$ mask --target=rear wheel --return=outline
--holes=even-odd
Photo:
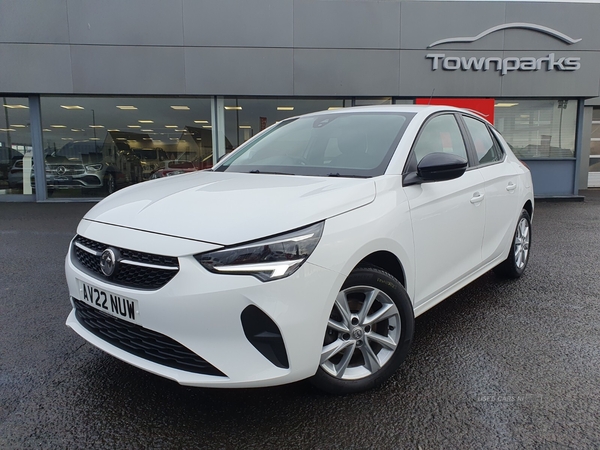
[[[116,190],[116,180],[113,173],[108,172],[105,176],[104,182],[105,184],[106,193],[109,195],[115,192]]]
[[[522,275],[527,265],[529,258],[531,239],[531,219],[529,214],[526,210],[522,210],[513,238],[511,249],[506,260],[496,267],[493,271],[498,275],[513,279],[518,278]]]
[[[337,297],[331,312],[324,339],[319,369],[311,381],[316,387],[333,394],[345,394],[363,391],[379,385],[393,374],[405,358],[412,342],[414,323],[414,314],[412,304],[402,285],[389,273],[374,267],[359,267],[349,275]]]

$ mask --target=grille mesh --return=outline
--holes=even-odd
[[[223,373],[199,356],[178,342],[164,335],[129,322],[116,318],[94,308],[81,301],[73,299],[76,310],[76,317],[79,323],[92,333],[110,344],[138,357],[169,367],[189,372],[215,376],[225,376]]]
[[[102,273],[100,267],[100,257],[92,254],[76,246],[73,246],[73,253],[80,268],[96,278],[122,286],[153,290],[163,287],[178,273],[179,267],[178,258],[152,254],[122,248],[118,248],[122,258],[140,263],[157,265],[176,268],[178,270],[172,270],[149,267],[145,267],[121,263],[113,276],[109,278]],[[104,251],[109,246],[77,235],[75,241],[88,248],[100,253]]]
[[[66,164],[56,164],[58,165],[47,166],[46,173],[57,175],[75,175],[85,173],[85,170],[83,166],[79,164],[75,165],[71,164],[72,165]],[[61,174],[58,173],[58,168],[64,167],[65,172]]]

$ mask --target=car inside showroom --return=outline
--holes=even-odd
[[[0,116],[0,201],[53,201],[96,200],[125,187],[159,177],[206,169],[254,135],[283,119],[311,112],[356,106],[392,104],[442,104],[476,110],[500,131],[517,157],[527,164],[532,173],[536,198],[580,198],[578,190],[600,185],[600,37],[596,31],[600,12],[594,3],[485,1],[453,2],[308,2],[287,0],[274,3],[265,0],[199,3],[185,0],[149,7],[141,0],[117,5],[123,13],[116,16],[109,4],[90,2],[75,4],[52,0],[40,3],[30,1],[12,2],[0,28],[0,64],[11,69],[0,71],[0,92],[3,112]],[[226,33],[215,24],[225,22],[236,33]],[[160,16],[161,28],[143,25]],[[231,16],[229,3],[235,4],[236,14]]]

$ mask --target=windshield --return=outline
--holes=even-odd
[[[383,174],[406,127],[415,113],[377,112],[362,112],[350,113],[343,113],[301,117],[283,122],[242,147],[214,170],[255,173],[273,173],[299,175],[356,177],[371,177]]]

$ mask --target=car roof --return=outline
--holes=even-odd
[[[448,111],[458,111],[470,114],[485,120],[487,120],[480,112],[472,110],[450,106],[438,105],[374,105],[370,106],[346,107],[332,110],[320,111],[306,114],[296,117],[310,117],[326,115],[332,115],[347,114],[361,112],[377,113],[382,112],[392,112],[418,114],[427,116],[435,112]]]

